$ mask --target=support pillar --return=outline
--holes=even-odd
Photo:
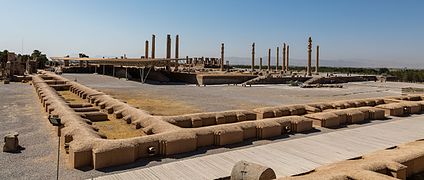
[[[254,71],[255,63],[255,43],[253,43],[252,46],[252,53],[251,68],[252,73]]]
[[[115,77],[115,66],[113,64],[112,67],[113,71],[112,76]]]
[[[311,76],[312,75],[311,70],[311,57],[312,53],[311,55],[312,51],[312,41],[311,37],[309,37],[308,42],[308,55],[307,70],[306,68],[307,72],[307,76]]]
[[[179,57],[179,35],[176,35],[176,39],[175,42],[176,40],[175,49],[175,58],[178,59]]]
[[[95,74],[97,74],[97,65],[94,66],[95,70]]]
[[[284,71],[285,73],[286,69],[286,43],[283,44],[282,55],[282,71]]]
[[[287,45],[286,52],[286,72],[289,71],[289,45]]]
[[[155,36],[153,33],[152,38],[152,47],[151,58],[154,59],[155,59]]]
[[[166,58],[169,59],[171,58],[171,38],[170,34],[167,34],[167,39],[166,54]]]
[[[103,70],[102,74],[105,75],[105,65],[103,65]]]
[[[276,52],[276,72],[278,72],[279,68],[279,47],[277,47]]]
[[[127,81],[128,79],[128,68],[126,66],[125,70],[126,72],[125,75]]]
[[[270,71],[271,69],[271,65],[270,67],[271,63],[271,49],[268,49],[268,66],[267,70]]]
[[[144,69],[143,68],[139,68],[138,71],[140,74],[140,82],[143,83],[145,82],[143,82],[144,78]]]
[[[224,43],[222,43],[221,46],[221,57],[220,66],[220,70],[223,71],[224,69]]]
[[[316,50],[316,61],[315,74],[318,74],[319,72],[318,73],[319,69],[319,45],[317,45]]]
[[[144,58],[148,59],[148,58],[149,54],[148,56],[149,52],[149,42],[147,39],[145,42],[145,57]]]

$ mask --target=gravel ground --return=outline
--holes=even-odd
[[[18,136],[20,145],[27,148],[19,153],[0,153],[0,169],[1,167],[0,179],[56,179],[57,137],[53,127],[49,124],[40,104],[33,89],[29,84],[13,83],[5,85],[1,82],[0,87],[1,100],[0,103],[0,135],[1,137],[10,132],[19,132]],[[67,170],[62,167],[61,172],[69,178]],[[1,148],[4,142],[2,140]]]
[[[288,104],[327,100],[398,95],[401,87],[410,86],[423,86],[414,84],[400,83],[349,83],[342,89],[303,89],[281,85],[245,87],[233,86],[217,86],[199,87],[188,85],[171,85],[157,86],[122,80],[110,77],[97,75],[68,74],[64,76],[72,79],[76,78],[81,83],[99,90],[105,89],[114,90],[119,93],[129,93],[139,91],[146,93],[151,93],[153,98],[157,96],[165,96],[173,100],[179,100],[200,107],[205,111],[215,111],[233,109],[244,107],[253,107],[261,105]],[[0,153],[0,179],[55,179],[57,148],[57,137],[53,127],[49,124],[45,114],[31,85],[13,82],[8,85],[0,84],[0,94],[2,98],[0,102],[0,132],[1,138],[9,132],[16,131],[20,133],[19,138],[20,144],[27,149],[19,153]],[[195,152],[175,156],[168,158],[162,158],[142,159],[132,164],[99,170],[79,170],[71,169],[66,166],[67,159],[65,154],[61,154],[60,179],[84,179],[141,168],[183,159],[223,152],[228,150],[245,148],[285,140],[334,131],[330,129],[318,129],[317,131],[306,134],[298,134],[287,137],[283,136],[272,140],[262,140],[213,149],[202,148]],[[355,128],[381,123],[386,121],[375,121],[362,125],[352,125],[346,128]],[[243,106],[243,104],[255,104],[252,106]],[[386,120],[392,121],[397,119]],[[3,146],[3,141],[0,145]]]
[[[102,75],[86,74],[66,74],[63,76],[71,80],[76,80],[80,83],[100,91],[104,91],[112,95],[126,95],[134,99],[138,97],[134,94],[141,93],[145,94],[152,98],[163,98],[184,103],[190,106],[198,108],[203,112],[239,109],[252,109],[258,107],[286,104],[291,104],[317,102],[374,97],[392,96],[401,94],[401,87],[419,87],[424,88],[424,85],[420,84],[389,82],[385,83],[375,82],[364,82],[348,83],[344,84],[344,88],[305,88],[293,87],[286,85],[256,85],[251,87],[231,86],[226,85],[199,87],[192,85],[151,85]]]

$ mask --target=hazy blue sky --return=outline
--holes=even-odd
[[[406,65],[415,64],[423,64],[424,40],[424,1],[420,0],[263,0],[149,0],[76,0],[68,1],[46,0],[12,0],[1,0],[0,49],[8,49],[20,53],[22,39],[24,43],[24,52],[28,53],[34,49],[39,49],[51,56],[61,56],[83,52],[92,56],[120,56],[125,53],[129,56],[140,56],[144,54],[144,40],[151,40],[151,34],[157,34],[157,56],[164,57],[166,33],[176,35],[180,34],[180,56],[219,56],[220,43],[225,42],[227,57],[250,57],[251,42],[256,42],[258,56],[265,56],[267,48],[274,48],[286,41],[291,47],[291,58],[296,59],[306,59],[307,36],[313,36],[314,45],[319,44],[321,48],[321,59],[340,60],[380,63],[389,66],[396,60]]]

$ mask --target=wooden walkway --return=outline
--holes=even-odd
[[[301,173],[312,170],[322,165],[360,156],[375,151],[424,138],[424,116],[421,115],[373,125],[337,131],[285,141],[216,154],[178,161],[137,170],[95,178],[104,180],[109,179],[211,179],[229,176],[233,166],[237,161],[244,160],[257,163],[272,168],[275,172],[277,177],[288,176]]]

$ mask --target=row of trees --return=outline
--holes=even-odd
[[[31,55],[23,55],[19,54],[18,57],[22,58],[23,61],[25,61],[29,59],[36,60],[37,64],[37,68],[39,69],[43,69],[44,68],[46,63],[48,60],[47,56],[40,51],[35,49]],[[4,67],[7,61],[9,51],[7,50],[3,50],[5,51],[0,51],[0,58],[1,66]]]

